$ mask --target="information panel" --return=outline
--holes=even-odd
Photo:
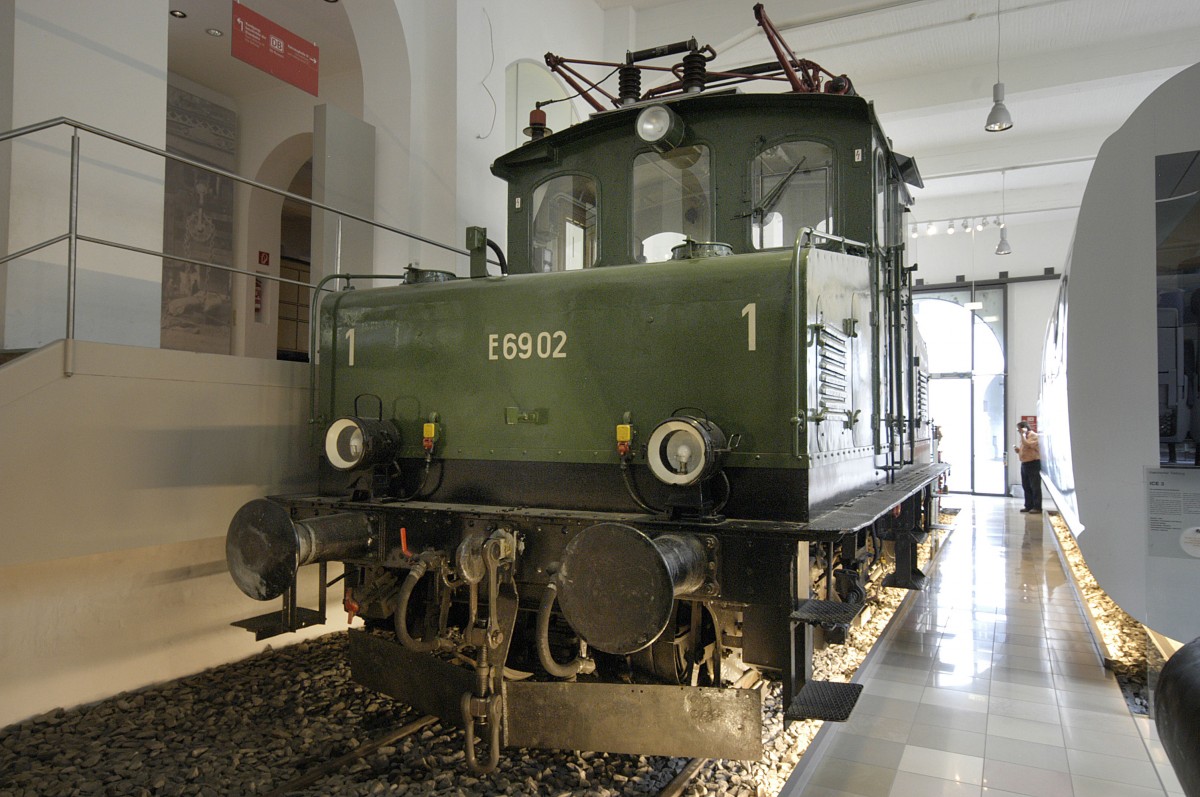
[[[231,34],[231,52],[233,56],[313,95],[318,95],[319,48],[315,43],[305,40],[274,22],[239,3],[234,1]]]
[[[1200,471],[1193,469],[1176,469],[1146,468],[1146,479],[1149,519],[1149,555],[1153,557],[1200,559]]]

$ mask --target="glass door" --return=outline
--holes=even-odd
[[[939,426],[941,459],[953,465],[946,484],[951,491],[999,495],[1006,494],[1005,382],[1004,327],[1006,291],[1003,286],[922,292],[914,294],[914,311],[919,331],[927,344],[931,374],[930,391],[930,409],[934,424]]]

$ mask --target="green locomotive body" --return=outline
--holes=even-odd
[[[756,757],[761,749],[758,692],[734,686],[749,670],[781,676],[790,717],[845,718],[857,693],[854,685],[819,684],[810,678],[815,626],[836,638],[861,605],[870,563],[894,546],[896,586],[920,587],[913,544],[931,524],[932,486],[943,467],[930,461],[930,422],[924,411],[923,349],[912,324],[901,233],[907,180],[920,183],[911,160],[893,154],[868,103],[853,95],[700,93],[628,103],[561,132],[538,137],[496,161],[493,171],[508,182],[508,273],[486,273],[486,234],[469,232],[473,276],[335,293],[320,305],[315,420],[324,434],[318,493],[250,502],[231,523],[227,549],[233,578],[253,598],[284,597],[283,619],[248,623],[263,636],[309,622],[295,605],[295,569],[306,563],[345,562],[345,607],[354,615],[394,624],[399,641],[352,631],[352,667],[360,681],[467,729],[467,763],[486,769],[507,745],[718,757]],[[487,740],[488,765],[476,757],[477,735]]]
[[[898,256],[902,187],[899,170],[865,101],[856,97],[788,94],[701,96],[670,104],[689,130],[688,149],[707,148],[713,186],[701,186],[683,200],[703,207],[710,220],[689,225],[687,208],[672,220],[659,200],[650,225],[631,200],[638,161],[669,169],[674,155],[659,155],[634,134],[637,109],[614,111],[500,158],[493,170],[509,180],[511,275],[339,293],[324,305],[321,320],[321,422],[353,414],[358,395],[380,395],[400,430],[401,458],[419,475],[424,423],[440,418],[443,487],[438,496],[452,501],[614,511],[637,510],[620,478],[614,428],[629,422],[642,440],[678,407],[703,412],[739,443],[724,456],[732,516],[807,521],[811,511],[883,481],[899,453],[887,429],[903,422],[908,459],[925,457],[929,422],[915,423],[907,405],[893,408],[893,381],[910,379],[910,367],[897,374],[880,356],[888,331],[871,318],[894,312],[878,294],[889,258]],[[788,143],[803,151],[815,141],[827,160],[796,183],[784,246],[758,249],[752,180],[766,153]],[[732,255],[646,263],[641,240],[665,233],[729,242]],[[565,182],[570,192],[587,191],[590,208],[562,210],[548,194]],[[565,270],[563,230],[578,230],[583,240],[578,270]],[[794,246],[802,224],[830,226],[838,239],[817,237]],[[663,492],[635,463],[635,477],[650,493]],[[826,345],[843,349],[844,359],[833,365],[821,355]],[[841,238],[859,241],[850,255],[829,250]],[[580,214],[594,219],[591,228],[578,224]],[[673,220],[684,230],[660,230]]]

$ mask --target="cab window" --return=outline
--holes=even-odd
[[[767,149],[756,157],[752,166],[752,197],[751,224],[752,244],[756,250],[792,246],[801,227],[811,227],[822,232],[834,233],[833,200],[835,193],[834,152],[828,145],[812,141],[789,141]]]
[[[702,242],[710,241],[712,236],[711,167],[708,147],[698,145],[676,148],[665,154],[646,152],[636,156],[633,167],[633,228],[634,256],[637,262],[659,262],[671,259],[671,249],[689,239]]]
[[[597,194],[595,180],[584,175],[562,175],[553,178],[537,187],[533,193],[533,224],[531,268],[532,272],[545,272],[575,270],[592,267],[597,258]]]

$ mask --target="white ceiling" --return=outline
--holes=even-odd
[[[168,66],[171,71],[233,98],[240,99],[261,92],[279,90],[279,79],[230,56],[230,33],[232,18],[232,3],[228,0],[169,0],[162,11],[177,10],[188,14],[183,18],[170,17],[168,25]],[[293,33],[319,45],[320,77],[359,70],[358,50],[342,3],[322,0],[246,0],[243,4]],[[208,29],[219,30],[223,35],[218,37],[207,34]]]
[[[1200,60],[1200,0],[972,0],[821,0],[766,0],[766,11],[798,57],[813,60],[834,74],[848,73],[860,94],[874,102],[884,127],[899,151],[915,156],[927,184],[911,214],[914,222],[997,214],[1004,208],[1015,224],[1073,218],[1100,145],[1161,82]],[[746,64],[770,60],[771,51],[753,19],[751,4],[724,0],[597,0],[603,7],[635,7],[639,48],[693,36],[719,50],[717,65]],[[983,125],[992,103],[999,54],[999,77],[1006,85],[1006,103],[1015,121],[1012,129],[998,133],[984,132]]]
[[[1101,144],[1160,83],[1200,59],[1200,0],[960,0],[768,0],[765,9],[799,57],[814,60],[834,74],[848,73],[860,94],[872,101],[897,149],[916,158],[927,183],[912,214],[916,222],[1000,213],[1003,205],[1014,223],[1068,215],[1079,204],[1092,162]],[[751,0],[594,0],[603,9],[630,9],[638,48],[695,37],[719,50],[715,68],[770,60],[771,52],[753,17]],[[214,38],[203,33],[210,26],[229,32],[230,13],[228,0],[172,0],[171,6],[189,13],[187,19],[170,19],[170,69],[237,98],[279,86],[274,79],[229,57],[229,37]],[[356,49],[342,3],[322,0],[247,0],[246,5],[320,45],[322,76],[358,68]],[[987,133],[983,129],[996,76],[999,21],[999,70],[1015,125],[1009,132]],[[560,53],[583,58],[598,58],[602,44],[594,53]],[[1006,189],[1003,204],[1000,195],[1002,170]],[[531,45],[532,58],[546,49]]]

